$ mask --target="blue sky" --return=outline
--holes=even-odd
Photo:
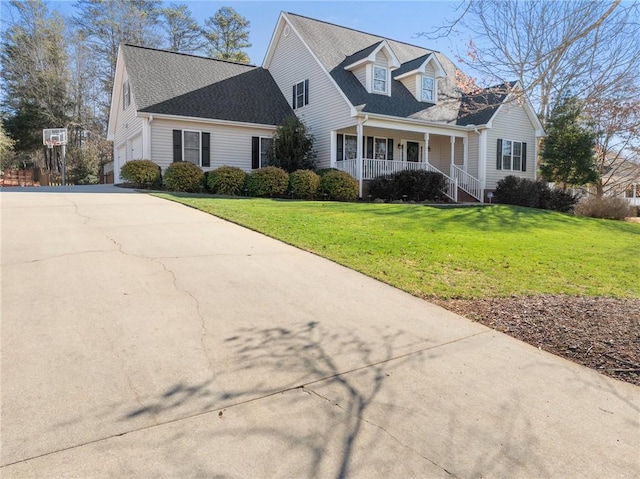
[[[464,50],[469,38],[452,36],[448,39],[430,40],[422,37],[418,39],[417,34],[442,25],[446,18],[451,18],[455,16],[454,8],[460,3],[456,0],[444,1],[287,1],[224,1],[202,0],[173,0],[173,3],[186,3],[200,24],[222,6],[230,6],[250,21],[250,40],[253,46],[246,50],[253,64],[261,65],[280,11],[287,11],[348,27],[441,51],[454,60],[454,54]],[[49,1],[47,5],[65,15],[74,14],[74,1]],[[3,4],[3,15],[6,11],[5,0],[1,0]]]

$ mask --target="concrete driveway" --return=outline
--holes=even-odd
[[[14,190],[1,192],[2,215],[1,474],[3,478],[34,477],[296,477],[444,477],[448,478],[637,477],[640,473],[640,388],[611,379],[493,331],[333,263],[193,209],[142,194],[105,187],[40,190]]]

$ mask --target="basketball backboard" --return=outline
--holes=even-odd
[[[67,128],[54,128],[52,129],[43,129],[43,144],[50,148],[57,146],[67,145]]]

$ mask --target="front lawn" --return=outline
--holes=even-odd
[[[556,294],[640,298],[640,224],[582,218],[548,211],[506,206],[464,207],[430,207],[406,204],[379,204],[293,201],[260,199],[226,199],[161,193],[157,196],[179,202],[234,222],[332,260],[423,298],[476,298],[518,295]]]

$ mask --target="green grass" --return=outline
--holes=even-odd
[[[553,212],[508,206],[442,208],[413,205],[313,202],[258,199],[229,199],[166,194],[158,194],[161,198],[171,199],[247,227],[337,262],[423,298],[474,298],[516,295],[555,294],[625,297],[640,298],[640,224],[582,218]]]

